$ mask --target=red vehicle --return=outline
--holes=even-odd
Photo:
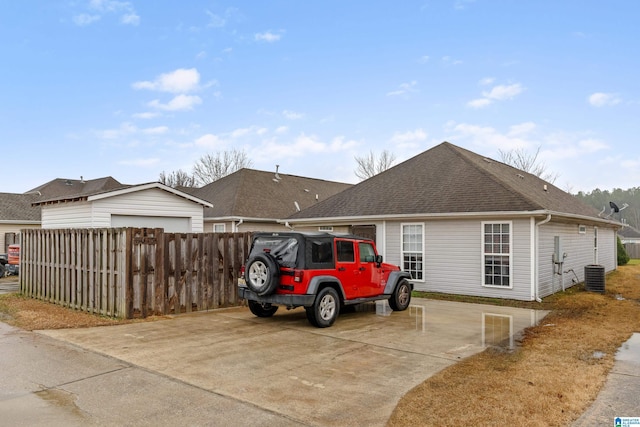
[[[8,256],[8,260],[7,260],[9,265],[19,265],[20,259],[20,245],[18,244],[12,244],[10,245],[9,245],[7,254]]]
[[[250,253],[239,284],[238,296],[247,300],[251,312],[259,317],[271,317],[277,310],[279,305],[284,305],[289,309],[301,306],[305,307],[308,320],[313,325],[319,327],[330,327],[337,319],[341,307],[371,301],[387,299],[391,308],[396,311],[403,311],[409,306],[413,286],[409,281],[411,276],[395,265],[383,263],[382,256],[378,255],[373,241],[359,236],[322,233],[283,232],[279,233],[258,233],[254,235]]]

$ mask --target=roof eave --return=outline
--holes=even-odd
[[[428,213],[408,214],[374,215],[353,216],[331,217],[301,218],[295,218],[278,220],[279,223],[300,224],[300,225],[307,224],[330,223],[334,224],[351,223],[355,220],[362,221],[406,220],[414,220],[419,218],[438,219],[471,218],[502,217],[540,217],[550,215],[557,217],[593,222],[602,223],[618,227],[623,227],[621,223],[607,219],[594,217],[586,215],[569,214],[547,210],[538,210],[534,211],[501,211],[479,212],[445,213]]]

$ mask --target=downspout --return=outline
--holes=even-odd
[[[234,232],[239,232],[239,226],[245,221],[241,218],[237,223],[237,225],[234,221]]]
[[[542,301],[539,295],[539,227],[544,224],[548,223],[551,220],[552,216],[551,214],[547,214],[547,217],[543,220],[535,224],[535,285],[535,292],[534,297],[537,302],[541,303]]]

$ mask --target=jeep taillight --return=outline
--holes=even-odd
[[[302,270],[295,270],[294,273],[294,282],[298,282],[299,283],[303,281],[304,271]]]
[[[246,269],[245,265],[242,265],[240,268],[240,277],[244,277],[245,273],[245,267]]]

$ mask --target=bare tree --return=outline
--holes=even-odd
[[[358,165],[355,171],[356,176],[362,180],[365,180],[374,176],[390,168],[396,159],[395,155],[385,149],[378,158],[371,150],[368,155],[360,157],[355,155],[355,159]]]
[[[507,164],[521,170],[535,175],[548,182],[553,183],[557,180],[559,174],[550,172],[547,170],[547,166],[543,163],[538,161],[538,157],[541,149],[540,145],[534,153],[529,153],[522,149],[515,149],[508,151],[499,150],[502,161]]]
[[[198,185],[206,185],[232,173],[240,169],[252,166],[252,161],[248,158],[246,153],[242,150],[233,149],[229,151],[216,152],[215,155],[209,154],[203,155],[196,163],[193,168],[193,175]]]
[[[194,187],[196,183],[195,177],[180,169],[181,170],[173,171],[168,174],[162,171],[159,176],[159,181],[164,184],[171,187]]]

